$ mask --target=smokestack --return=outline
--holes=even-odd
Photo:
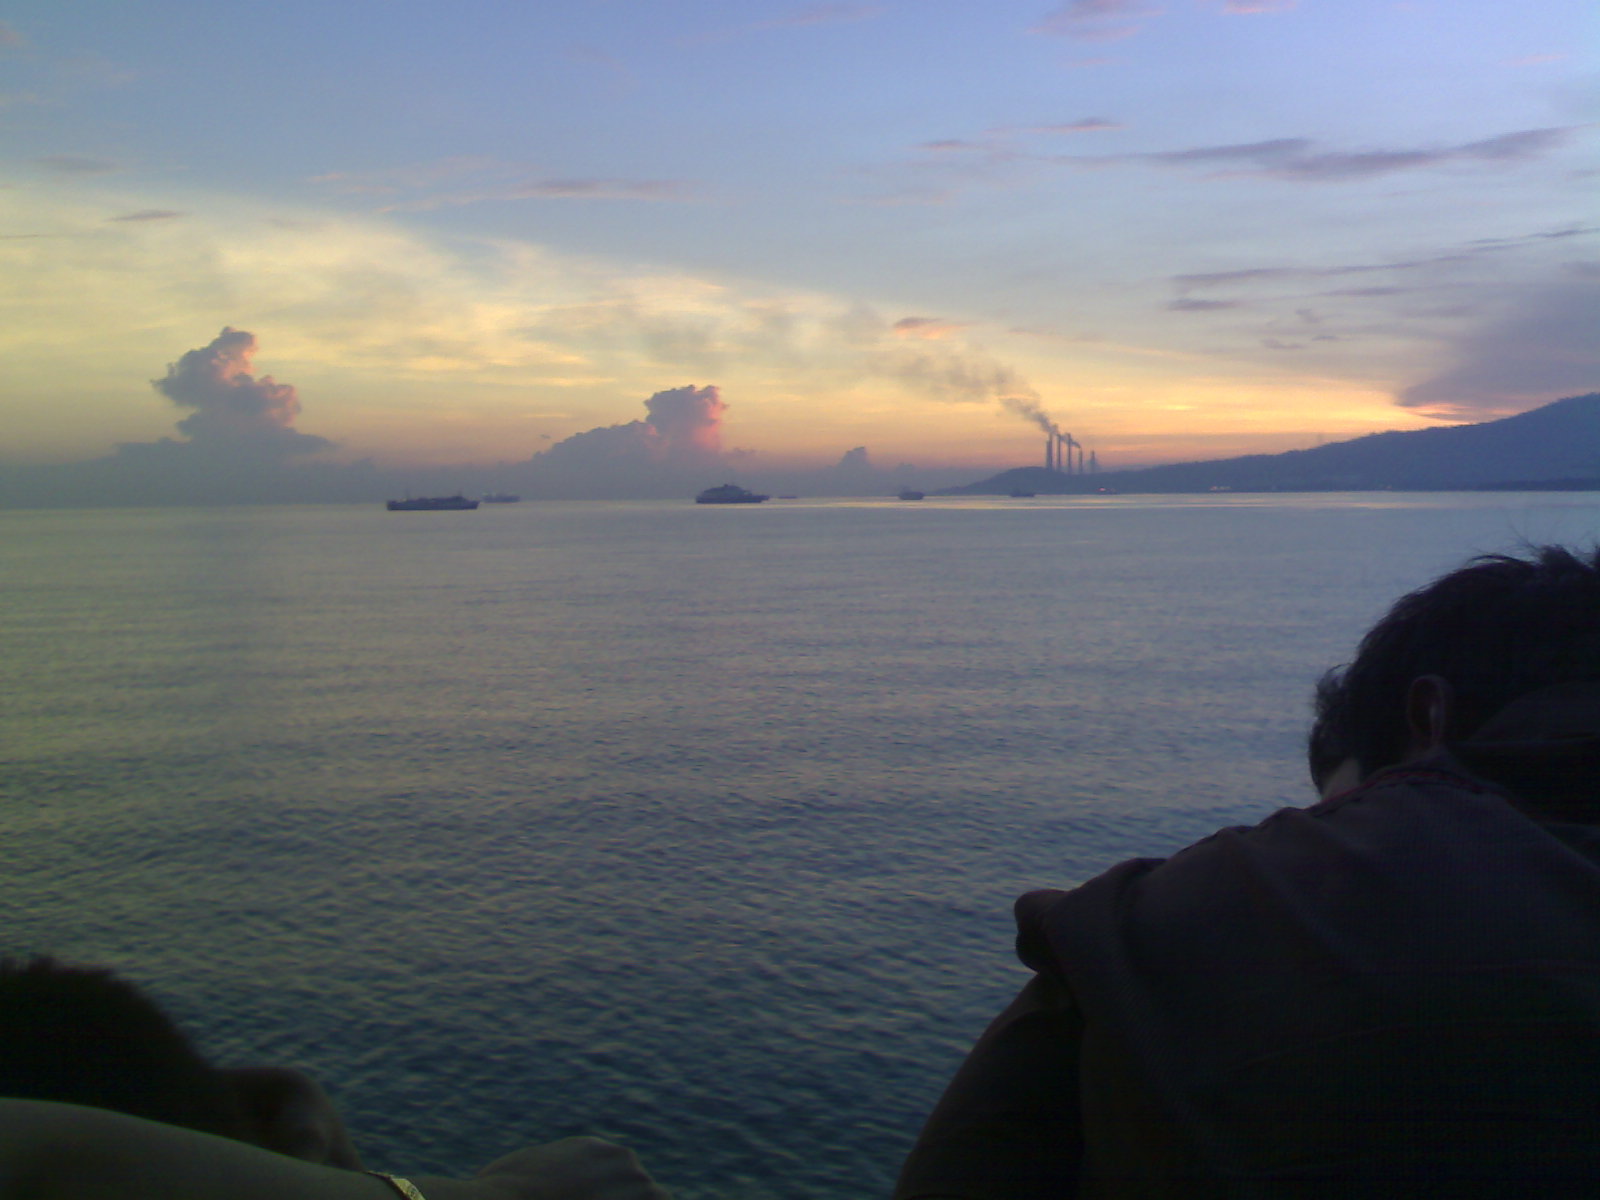
[[[1054,468],[1054,454],[1055,446],[1053,433],[1046,431],[1047,436],[1045,457],[1045,468],[1049,470]]]

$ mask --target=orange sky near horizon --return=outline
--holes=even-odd
[[[28,0],[0,33],[13,89],[0,97],[11,183],[0,191],[0,407],[7,429],[0,462],[73,462],[173,436],[192,412],[151,386],[171,364],[231,328],[255,335],[254,373],[297,389],[297,456],[415,466],[523,460],[584,431],[643,420],[648,397],[687,384],[721,390],[723,448],[775,466],[821,467],[864,445],[874,461],[989,470],[1044,460],[1034,411],[1096,450],[1105,469],[1298,448],[1384,430],[1496,418],[1600,387],[1600,266],[1590,197],[1592,123],[1581,100],[1590,12],[1579,0],[1537,0],[1515,7],[1359,0],[1261,5],[1025,2],[931,10],[905,0],[814,7],[764,0],[733,26],[715,4],[643,5],[625,27],[567,0],[506,17],[496,6],[467,0],[449,30],[397,11],[380,55],[360,19],[297,0],[250,18],[242,55],[228,20],[200,29],[177,3],[56,7]]]

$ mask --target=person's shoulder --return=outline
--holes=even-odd
[[[1446,752],[1427,759],[1383,768],[1368,776],[1355,786],[1297,810],[1314,817],[1329,817],[1350,806],[1392,800],[1398,796],[1416,794],[1436,795],[1448,792],[1464,795],[1505,800],[1508,796],[1503,788],[1476,775]]]
[[[1281,806],[1254,824],[1225,826],[1168,856],[1131,858],[1072,888],[1049,888],[1027,892],[1016,901],[1015,912],[1020,928],[1041,928],[1089,911],[1126,916],[1142,908],[1158,908],[1170,921],[1222,901],[1232,904],[1251,880],[1328,869],[1329,864],[1381,856],[1397,842],[1493,839],[1503,824],[1523,821],[1506,802],[1506,794],[1444,758],[1380,771],[1349,790],[1306,806]]]

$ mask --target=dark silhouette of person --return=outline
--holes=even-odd
[[[896,1200],[1061,1200],[1072,1197],[1568,1197],[1600,1195],[1600,551],[1544,546],[1520,556],[1484,556],[1401,599],[1363,639],[1353,662],[1319,683],[1308,760],[1321,802],[1279,812],[1254,827],[1224,829],[1171,857],[1130,860],[1073,890],[1029,892],[1016,903],[1019,957],[1036,975],[972,1048],[903,1167]]]
[[[28,960],[0,960],[0,1182],[0,1200],[247,1200],[256,1195],[295,1196],[297,1200],[382,1200],[383,1195],[434,1200],[662,1200],[665,1196],[625,1149],[593,1138],[571,1138],[518,1152],[490,1164],[472,1180],[410,1180],[365,1171],[333,1101],[311,1077],[297,1070],[273,1067],[222,1068],[209,1062],[165,1013],[139,989],[104,968],[66,965],[46,956]]]

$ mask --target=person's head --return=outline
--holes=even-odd
[[[1340,776],[1352,781],[1381,768],[1409,760],[1442,743],[1464,739],[1512,700],[1541,687],[1581,680],[1600,680],[1600,547],[1577,552],[1556,545],[1531,548],[1525,556],[1485,555],[1401,598],[1363,638],[1353,662],[1324,676],[1317,687],[1307,755],[1313,781],[1326,792],[1330,780]]]
[[[61,1102],[105,1109],[240,1140],[294,1156],[335,1165],[358,1166],[336,1111],[316,1083],[297,1071],[271,1068],[220,1069],[207,1061],[163,1011],[141,991],[104,968],[66,965],[46,956],[26,960],[0,959],[0,1096]]]

